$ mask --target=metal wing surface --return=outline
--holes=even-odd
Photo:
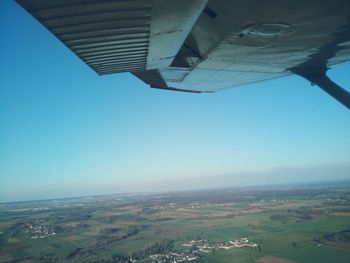
[[[324,74],[332,65],[348,61],[350,57],[350,0],[239,0],[117,0],[16,0],[21,5],[99,75],[112,74],[122,72],[131,72],[154,88],[196,92],[209,92],[245,84],[284,76],[295,73],[312,80],[309,74]]]

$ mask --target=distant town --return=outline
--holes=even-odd
[[[54,230],[53,226],[49,226],[41,225],[40,224],[38,221],[36,224],[32,224],[28,223],[25,224],[25,232],[30,234],[30,238],[33,239],[42,238],[46,238],[50,236],[54,236],[56,234]]]
[[[210,242],[206,240],[192,240],[188,243],[181,244],[188,249],[181,251],[171,252],[163,254],[156,254],[150,255],[150,259],[153,259],[152,263],[157,263],[172,262],[174,263],[188,261],[192,261],[198,259],[200,255],[200,252],[205,253],[212,253],[216,249],[223,249],[228,250],[228,249],[248,247],[257,248],[258,244],[250,242],[247,237],[243,237],[238,240],[229,241],[220,243]],[[133,262],[138,262],[135,260],[130,260]]]

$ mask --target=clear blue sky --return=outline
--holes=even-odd
[[[350,112],[318,88],[298,77],[293,76],[225,90],[214,94],[189,94],[152,89],[128,73],[100,77],[81,61],[57,39],[13,1],[0,1],[0,202],[4,201],[144,190],[162,190],[167,183],[175,182],[176,188],[188,188],[192,178],[209,178],[232,175],[232,185],[291,181],[284,179],[283,168],[305,170],[292,178],[295,182],[322,179],[345,179],[350,177],[343,169],[350,161]],[[341,64],[328,73],[340,84],[350,88],[350,64]],[[308,177],[308,168],[317,171],[330,171],[319,178],[315,175]],[[259,172],[276,171],[263,182],[259,177]],[[203,180],[201,186],[209,188],[214,180]],[[237,174],[254,174],[241,182]]]

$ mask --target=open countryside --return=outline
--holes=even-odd
[[[290,185],[232,188],[149,194],[125,194],[0,204],[0,262],[157,262],[253,262],[257,263],[324,262],[349,262],[350,246],[350,182],[343,181],[301,185]]]

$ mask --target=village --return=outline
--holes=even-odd
[[[41,238],[39,239],[45,238],[56,235],[54,228],[51,226],[41,225],[38,223],[35,224],[27,223],[25,225],[25,232],[29,233],[31,239],[36,239]]]
[[[243,238],[226,242],[222,242],[218,243],[214,242],[210,242],[207,240],[199,239],[201,240],[191,240],[190,242],[182,244],[182,246],[188,248],[181,251],[171,252],[163,254],[155,254],[149,256],[152,261],[152,263],[156,263],[171,262],[175,263],[179,262],[192,261],[197,259],[200,257],[200,253],[210,253],[217,249],[223,249],[228,250],[228,249],[248,247],[257,248],[258,244],[249,241],[247,237],[241,237]]]

